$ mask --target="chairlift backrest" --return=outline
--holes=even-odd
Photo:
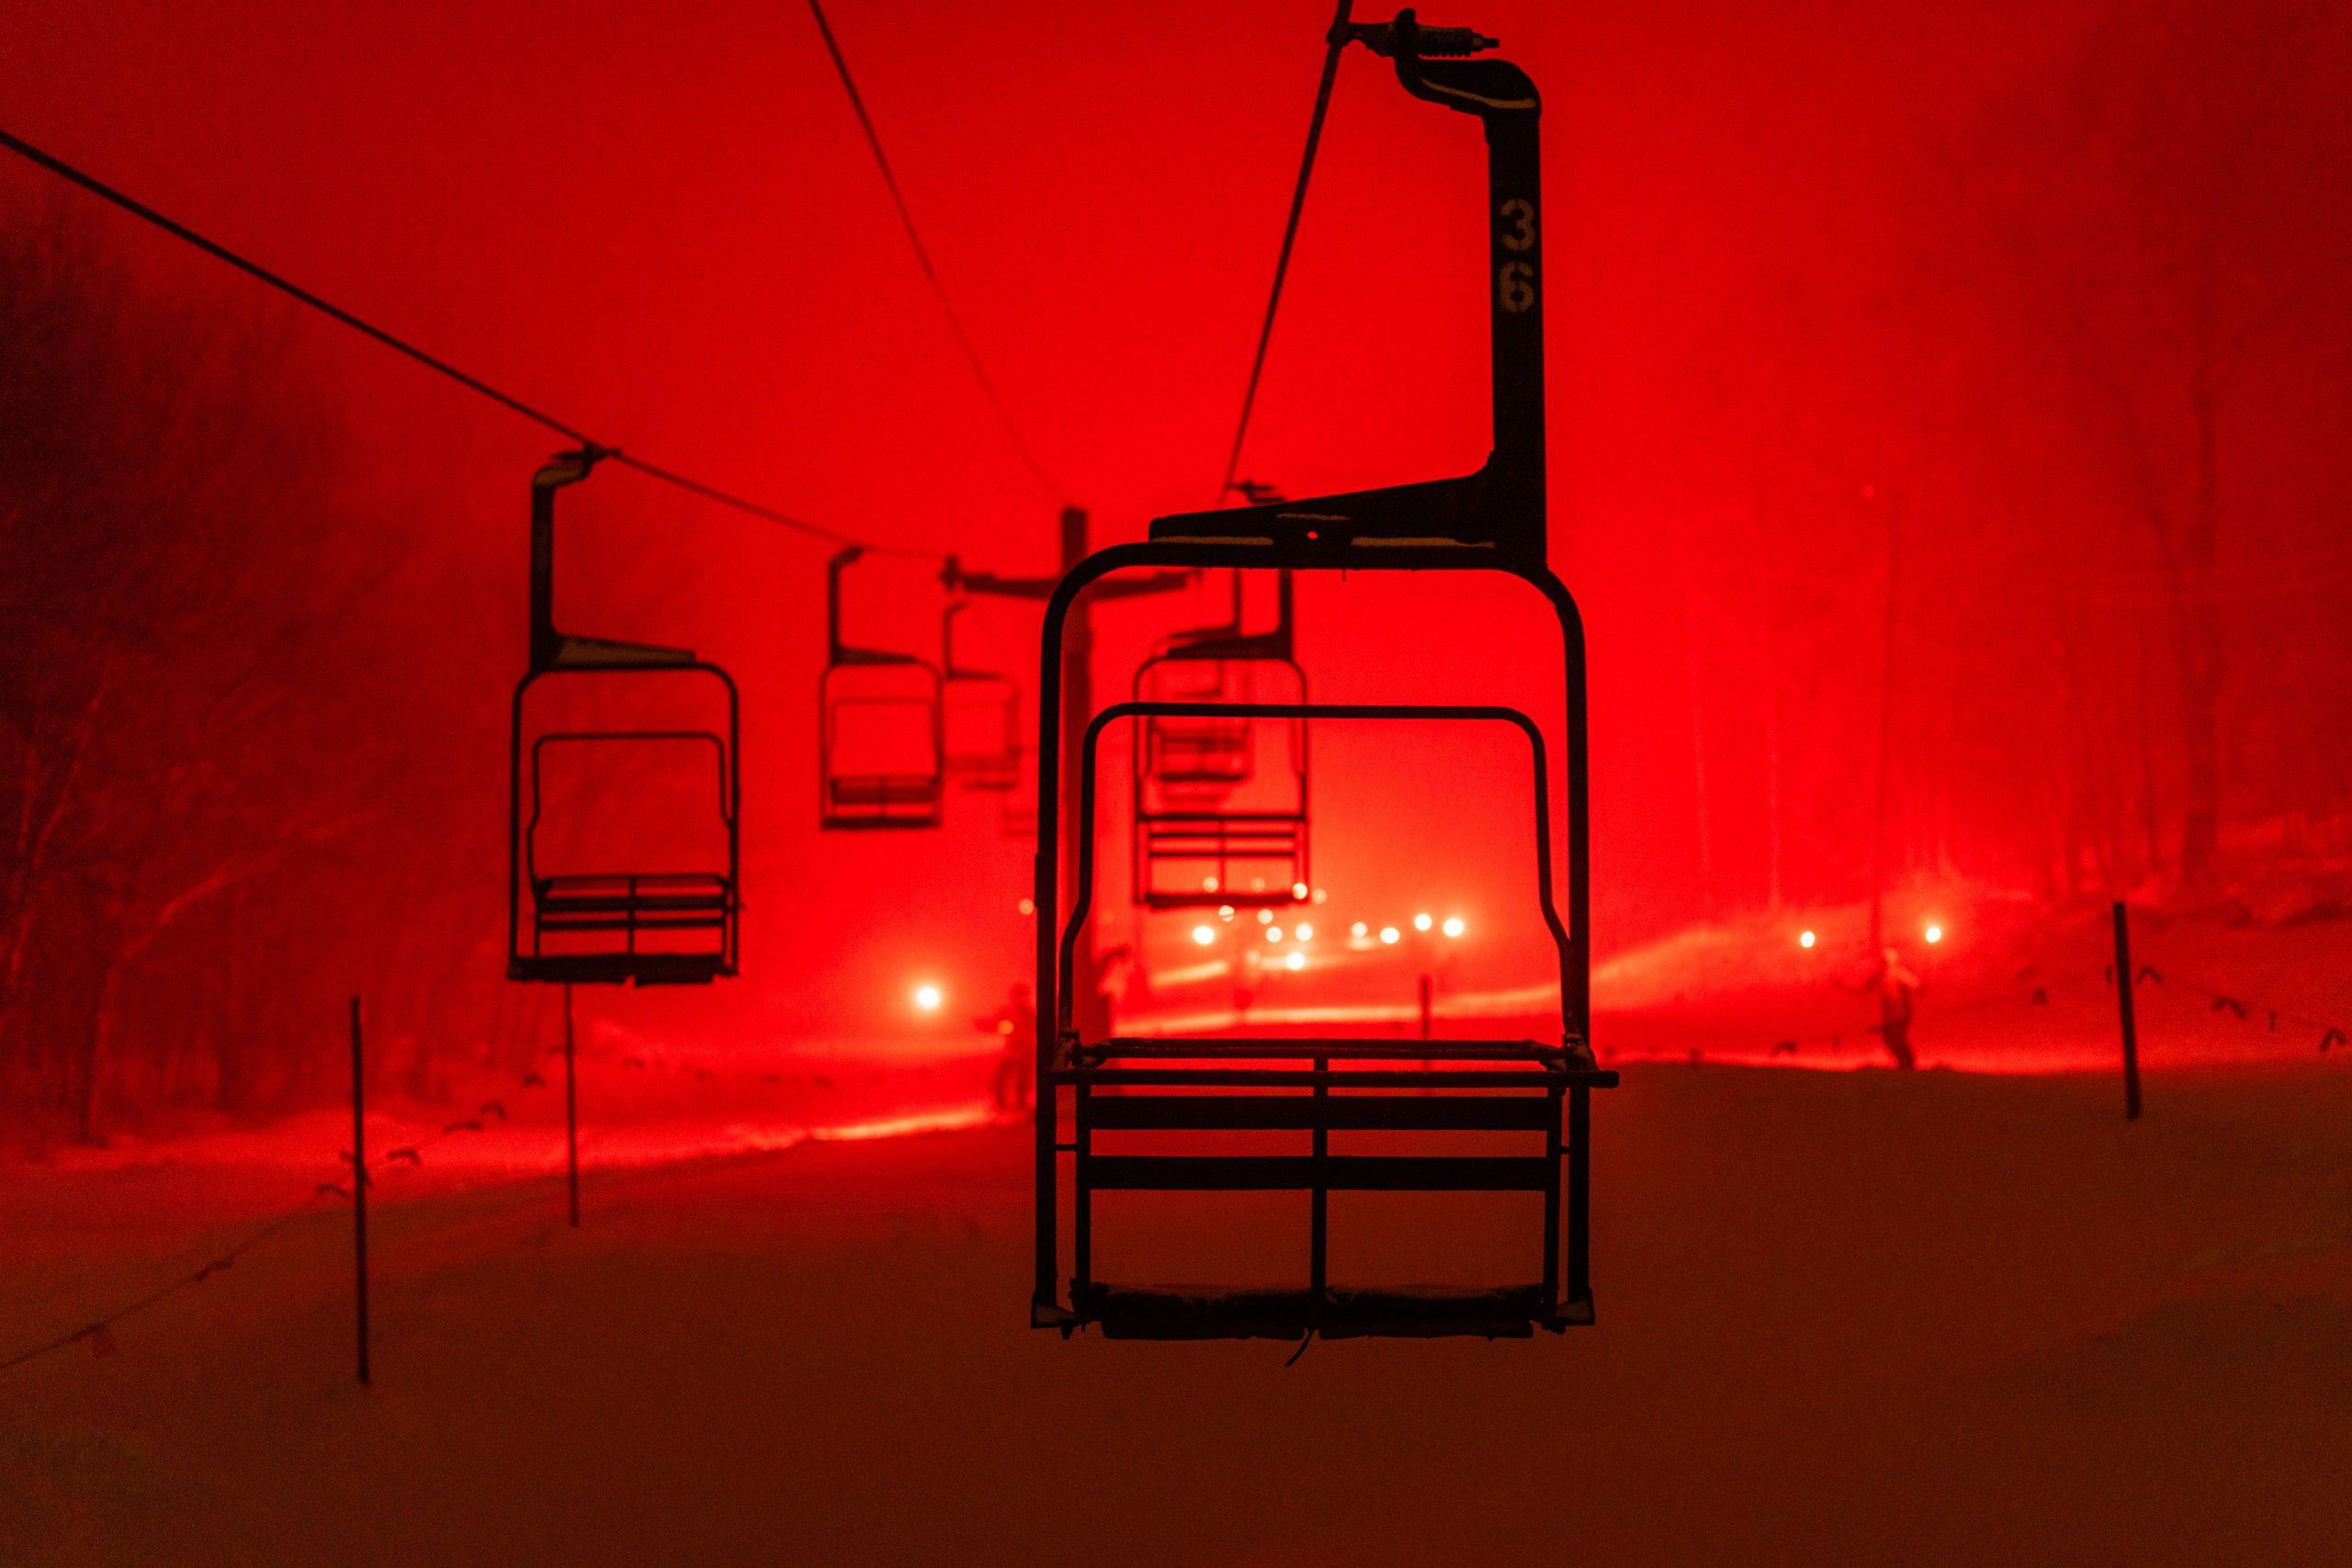
[[[955,617],[971,606],[968,599],[956,599],[944,607],[942,623],[943,722],[944,762],[948,773],[967,787],[998,793],[1016,787],[1025,750],[1020,728],[1020,688],[1006,673],[961,666],[955,650]]]
[[[915,655],[848,645],[842,633],[842,572],[865,553],[854,545],[834,555],[828,567],[828,661],[820,680],[820,826],[827,829],[909,829],[936,828],[942,823],[946,768],[944,728],[944,682],[940,668]]]
[[[1213,907],[1231,903],[1279,906],[1300,898],[1309,880],[1309,760],[1305,719],[1243,716],[1198,707],[1182,713],[1156,712],[1137,718],[1133,760],[1131,897],[1137,906],[1160,909]],[[1244,633],[1239,570],[1235,570],[1232,621],[1174,634],[1136,671],[1133,695],[1138,703],[1228,705],[1261,700],[1305,702],[1307,683],[1295,660],[1292,573],[1278,573],[1279,612],[1276,626],[1261,634]],[[1278,751],[1261,767],[1260,730],[1280,733]]]

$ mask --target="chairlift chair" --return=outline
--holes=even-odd
[[[1061,1027],[1053,1081],[1073,1088],[1071,1143],[1055,1149],[1074,1156],[1071,1305],[1056,1309],[1062,1327],[1098,1323],[1110,1337],[1297,1337],[1310,1330],[1333,1337],[1361,1335],[1520,1337],[1591,1320],[1587,1263],[1589,1089],[1614,1085],[1616,1073],[1594,1069],[1577,1015],[1582,954],[1554,908],[1546,752],[1540,729],[1522,713],[1504,706],[1243,704],[1250,718],[1510,723],[1530,742],[1538,908],[1555,946],[1564,994],[1559,1041],[1083,1037],[1069,1026],[1076,950],[1092,905],[1098,739],[1119,717],[1202,716],[1219,711],[1215,705],[1135,702],[1114,705],[1094,717],[1082,741],[1071,909],[1055,953]],[[1094,1194],[1111,1190],[1301,1190],[1312,1194],[1305,1288],[1238,1291],[1110,1283],[1093,1277]],[[1399,1291],[1334,1285],[1328,1275],[1328,1201],[1333,1191],[1525,1191],[1544,1196],[1536,1279],[1497,1285]],[[1417,1131],[1542,1134],[1542,1155],[1333,1153],[1332,1134]],[[1193,1134],[1214,1151],[1216,1135],[1240,1130],[1311,1134],[1309,1153],[1240,1156],[1190,1147],[1173,1134]],[[1102,1149],[1098,1134],[1158,1134],[1150,1152]],[[1564,1281],[1561,1226],[1568,1230]]]
[[[1131,897],[1139,908],[1164,909],[1221,906],[1279,907],[1303,897],[1308,882],[1309,766],[1306,723],[1302,717],[1280,722],[1286,755],[1261,774],[1257,751],[1261,721],[1240,716],[1225,707],[1251,701],[1269,678],[1303,703],[1306,680],[1295,659],[1292,572],[1279,571],[1276,627],[1257,635],[1243,632],[1241,571],[1233,572],[1233,617],[1229,624],[1177,633],[1138,668],[1134,682],[1135,700],[1213,705],[1207,712],[1160,713],[1136,719],[1133,761]]]
[[[559,454],[533,476],[528,671],[514,691],[510,754],[509,978],[520,981],[559,983],[699,984],[737,974],[740,908],[740,702],[728,672],[684,649],[562,634],[553,625],[554,499],[557,489],[583,480],[605,453],[592,448]],[[715,783],[709,798],[725,841],[724,865],[619,866],[544,871],[539,841],[547,799],[544,764],[551,755],[577,748],[707,747]],[[530,742],[526,790],[526,697],[540,682],[582,675],[632,677],[682,672],[707,676],[724,688],[727,714],[725,732],[705,728],[562,729],[537,734]]]
[[[963,787],[995,794],[1012,793],[1018,785],[1025,750],[1020,727],[1020,692],[1017,682],[1003,673],[960,666],[956,656],[954,635],[956,616],[971,606],[968,599],[958,599],[945,605],[942,620],[943,730],[944,763],[948,775]]]
[[[843,570],[864,555],[854,545],[834,555],[828,568],[828,661],[820,682],[820,826],[826,829],[914,829],[937,828],[942,822],[946,773],[942,674],[938,668],[918,656],[849,646],[842,638],[842,581]]]
[[[1113,1337],[1190,1338],[1272,1335],[1522,1335],[1594,1322],[1589,1246],[1590,1094],[1618,1082],[1591,1048],[1589,818],[1585,641],[1578,608],[1546,560],[1538,93],[1525,73],[1504,61],[1469,59],[1495,43],[1466,28],[1422,28],[1410,9],[1386,24],[1340,24],[1330,43],[1362,42],[1389,59],[1411,96],[1480,118],[1486,137],[1493,445],[1486,464],[1470,475],[1292,502],[1269,502],[1154,520],[1145,541],[1096,551],[1066,573],[1048,604],[1040,649],[1039,777],[1059,774],[1064,624],[1078,594],[1125,568],[1496,571],[1519,579],[1544,595],[1561,629],[1565,702],[1559,736],[1565,801],[1566,920],[1553,908],[1543,737],[1530,719],[1509,710],[1258,704],[1235,709],[1137,700],[1094,715],[1081,740],[1079,852],[1067,924],[1060,916],[1059,791],[1040,791],[1035,883],[1036,1005],[1043,1020],[1036,1058],[1034,1325],[1069,1334],[1092,1324]],[[1092,887],[1093,754],[1103,726],[1116,718],[1499,719],[1521,728],[1534,754],[1540,902],[1558,953],[1563,1013],[1557,1042],[1089,1037],[1077,1027],[1072,961]],[[1544,1193],[1543,1272],[1534,1282],[1426,1292],[1353,1289],[1325,1277],[1329,1194],[1360,1189],[1430,1191],[1521,1190]],[[1310,1197],[1303,1289],[1128,1285],[1092,1278],[1092,1193],[1111,1190],[1306,1191]],[[1331,1136],[1359,1130],[1464,1129],[1542,1135],[1544,1153],[1517,1157],[1334,1155]],[[1200,1134],[1237,1129],[1287,1130],[1307,1135],[1308,1153],[1273,1156],[1102,1151],[1093,1142],[1102,1133]],[[1072,1178],[1070,1274],[1062,1275],[1064,1160]],[[1070,1106],[1070,1140],[1060,1142],[1060,1105]]]

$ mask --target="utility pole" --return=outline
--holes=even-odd
[[[1096,710],[1091,679],[1093,649],[1091,621],[1091,593],[1080,593],[1065,621],[1061,678],[1063,710],[1060,754],[1064,841],[1060,857],[1064,881],[1059,908],[1068,912],[1072,907],[1071,892],[1082,852],[1079,807],[1085,733]],[[1075,945],[1071,982],[1072,1021],[1082,1038],[1099,1040],[1110,1034],[1110,1009],[1102,983],[1102,966],[1094,942],[1083,936]],[[1088,553],[1088,512],[1068,505],[1060,513],[1060,570],[1067,575]]]
[[[1038,780],[1040,791],[1059,785],[1063,798],[1060,908],[1068,912],[1081,847],[1078,807],[1084,736],[1096,712],[1091,685],[1092,638],[1090,608],[1098,601],[1171,592],[1190,586],[1195,575],[1189,570],[1159,571],[1147,578],[1095,582],[1078,595],[1064,623],[1061,671],[1060,780]],[[1041,601],[1049,599],[1061,578],[1088,556],[1089,515],[1084,508],[1065,506],[1059,518],[1059,573],[1049,578],[1014,578],[964,570],[957,557],[947,558],[941,580],[950,592]],[[1102,1039],[1110,1032],[1109,1004],[1102,985],[1102,966],[1092,942],[1081,940],[1075,947],[1071,989],[1073,1023],[1088,1038]],[[1050,1020],[1042,1020],[1041,1028],[1054,1027]]]
[[[1899,493],[1890,491],[1887,499],[1887,547],[1877,777],[1871,876],[1871,885],[1869,952],[1874,963],[1883,950],[1883,905],[1886,833],[1891,776],[1891,741],[1894,707],[1894,659],[1895,650],[1899,537]],[[1872,498],[1873,487],[1864,486],[1864,500]]]

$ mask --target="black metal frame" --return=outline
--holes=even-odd
[[[508,977],[515,981],[571,984],[700,984],[738,973],[741,899],[740,696],[730,675],[688,650],[562,634],[553,625],[554,491],[585,479],[605,453],[593,449],[557,454],[533,478],[528,670],[514,690],[511,710]],[[660,742],[707,739],[717,749],[720,815],[728,834],[725,873],[692,872],[570,874],[542,877],[537,870],[535,840],[541,811],[540,753],[551,742]],[[550,732],[537,737],[531,750],[531,805],[526,827],[523,801],[525,700],[535,683],[552,676],[699,672],[720,682],[728,698],[728,731],[647,729]],[[638,945],[641,931],[710,930],[716,941],[705,951],[647,951]],[[621,932],[619,950],[548,954],[543,949],[549,934]],[[523,891],[527,884],[532,899],[531,938],[524,943]]]
[[[1130,883],[1132,903],[1153,910],[1221,906],[1277,908],[1305,899],[1301,887],[1310,880],[1311,777],[1307,725],[1302,718],[1287,726],[1294,807],[1227,809],[1221,800],[1188,809],[1152,803],[1151,787],[1169,795],[1170,775],[1153,770],[1161,728],[1155,719],[1138,719],[1132,751]],[[1171,664],[1213,663],[1221,671],[1228,664],[1279,664],[1295,675],[1302,702],[1309,694],[1305,672],[1295,660],[1292,573],[1278,573],[1279,619],[1273,631],[1242,635],[1240,572],[1235,571],[1234,618],[1230,626],[1177,635],[1137,668],[1132,687],[1136,700],[1144,701],[1148,679],[1155,668]],[[1215,862],[1217,888],[1161,888],[1155,874],[1159,863],[1173,861]],[[1283,861],[1288,868],[1277,888],[1255,891],[1236,886],[1227,870],[1233,858],[1266,863]],[[1253,781],[1254,759],[1250,770],[1228,781],[1236,788]],[[1254,744],[1254,728],[1241,719],[1241,733]],[[1216,716],[1229,719],[1231,705],[1218,704]]]
[[[1073,1316],[1101,1324],[1111,1337],[1298,1337],[1301,1333],[1526,1336],[1537,1325],[1555,1329],[1592,1321],[1589,1273],[1589,1089],[1616,1084],[1615,1072],[1593,1069],[1584,1040],[1565,1013],[1562,1043],[1495,1040],[1420,1042],[1206,1038],[1083,1042],[1067,1026],[1076,945],[1092,903],[1097,746],[1102,728],[1118,717],[1245,715],[1252,718],[1502,721],[1517,727],[1531,743],[1539,907],[1557,949],[1565,1000],[1579,964],[1553,902],[1547,768],[1540,729],[1519,710],[1487,705],[1125,703],[1101,713],[1089,725],[1080,759],[1079,863],[1058,950],[1059,1021],[1069,1056],[1051,1080],[1073,1088]],[[1213,1293],[1109,1286],[1091,1279],[1092,1194],[1107,1190],[1305,1190],[1311,1193],[1307,1290]],[[1332,1289],[1327,1278],[1328,1199],[1331,1190],[1536,1191],[1545,1198],[1539,1283],[1436,1292]],[[1313,1133],[1307,1156],[1100,1155],[1091,1146],[1097,1130],[1295,1130]],[[1544,1156],[1333,1156],[1328,1146],[1332,1131],[1430,1129],[1544,1133]],[[1308,1089],[1308,1094],[1095,1094],[1097,1088]],[[1312,1070],[1245,1066],[1242,1063],[1304,1058]],[[1562,1290],[1561,1225],[1567,1225],[1566,1296]],[[1394,1063],[1380,1068],[1334,1068],[1341,1061]],[[1419,1092],[1441,1088],[1453,1091],[1441,1100]]]
[[[1617,1075],[1595,1068],[1589,1046],[1589,843],[1585,644],[1579,612],[1546,562],[1538,94],[1524,72],[1504,61],[1423,57],[1474,53],[1492,43],[1463,29],[1423,30],[1409,9],[1389,24],[1340,26],[1330,42],[1360,41],[1394,61],[1399,82],[1412,96],[1480,118],[1488,150],[1489,305],[1494,439],[1487,464],[1461,478],[1155,519],[1146,542],[1104,549],[1078,563],[1055,589],[1045,621],[1039,681],[1039,831],[1035,879],[1037,1008],[1057,1028],[1038,1040],[1035,1119],[1035,1251],[1031,1324],[1067,1332],[1093,1321],[1110,1334],[1171,1337],[1268,1333],[1513,1334],[1593,1321],[1584,1226],[1589,1198],[1589,1089],[1615,1086]],[[1107,1061],[1160,1048],[1078,1037],[1057,951],[1057,792],[1063,626],[1077,594],[1111,572],[1134,567],[1339,570],[1493,570],[1534,585],[1552,604],[1563,635],[1567,926],[1561,930],[1563,1035],[1557,1050],[1530,1042],[1453,1043],[1451,1052],[1492,1051],[1526,1067],[1330,1069],[1329,1061],[1393,1055],[1393,1041],[1182,1042],[1195,1056],[1301,1053],[1318,1065],[1311,1070],[1112,1067]],[[1186,1082],[1167,1075],[1206,1070],[1255,1088],[1511,1089],[1513,1078],[1566,1098],[1566,1122],[1546,1142],[1570,1163],[1565,1195],[1572,1235],[1563,1299],[1545,1302],[1544,1286],[1440,1297],[1333,1292],[1319,1279],[1308,1293],[1122,1292],[1088,1280],[1065,1306],[1058,1298],[1058,1156],[1104,1158],[1057,1145],[1057,1089]],[[1111,1112],[1115,1117],[1312,1117],[1324,1190],[1360,1176],[1414,1190],[1533,1179],[1533,1170],[1455,1160],[1436,1167],[1337,1168],[1322,1145],[1338,1117],[1528,1116],[1480,1098],[1481,1111],[1340,1111],[1326,1092],[1278,1100],[1281,1111],[1227,1110],[1222,1103]],[[1304,1185],[1318,1177],[1313,1166],[1192,1167],[1186,1183],[1222,1169],[1226,1185]],[[1113,1169],[1125,1181],[1169,1174],[1148,1166]],[[1414,1043],[1415,1061],[1442,1059],[1434,1049]]]
[[[1012,677],[998,671],[960,667],[956,657],[953,631],[955,617],[971,605],[968,599],[956,599],[944,606],[942,621],[942,760],[946,773],[964,788],[1000,794],[1016,789],[1026,751],[1022,742],[1019,719],[1020,687]],[[1001,746],[994,751],[959,753],[946,743],[946,711],[958,683],[970,688],[988,688],[993,694],[979,699],[999,707],[1001,715]]]
[[[828,660],[820,686],[820,826],[826,830],[925,829],[938,828],[943,822],[947,775],[944,727],[944,682],[939,668],[919,656],[847,646],[842,639],[842,576],[843,569],[862,558],[864,548],[853,545],[835,555],[828,565]],[[854,705],[927,706],[932,750],[932,772],[922,774],[837,774],[833,766],[838,713]],[[930,694],[867,698],[842,695],[834,685],[843,670],[897,668],[920,671],[929,678]]]

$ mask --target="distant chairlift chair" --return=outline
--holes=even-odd
[[[828,567],[828,660],[820,683],[820,826],[826,829],[915,829],[938,828],[942,823],[946,770],[941,670],[917,656],[847,646],[842,638],[842,576],[865,552],[854,545],[833,557]]]
[[[1266,704],[1237,710],[1138,700],[1089,716],[1073,810],[1082,815],[1067,925],[1060,914],[1059,792],[1040,791],[1035,877],[1036,996],[1041,1019],[1034,1125],[1035,1172],[1031,1325],[1069,1334],[1092,1324],[1113,1337],[1187,1338],[1275,1335],[1521,1335],[1595,1321],[1588,1256],[1591,1093],[1619,1081],[1593,1059],[1589,985],[1592,942],[1585,637],[1577,606],[1547,563],[1538,92],[1524,72],[1504,61],[1464,59],[1493,45],[1468,28],[1422,28],[1409,9],[1387,24],[1341,24],[1331,42],[1363,42],[1390,61],[1409,95],[1481,120],[1489,161],[1482,195],[1490,255],[1481,284],[1490,324],[1493,444],[1486,464],[1471,475],[1154,519],[1146,541],[1098,550],[1067,571],[1046,606],[1038,684],[1040,777],[1057,775],[1065,697],[1060,680],[1066,618],[1086,587],[1124,568],[1483,571],[1509,574],[1538,591],[1554,609],[1562,637],[1565,909],[1553,910],[1543,747],[1534,724],[1511,710]],[[1110,720],[1241,717],[1503,719],[1528,734],[1535,765],[1538,894],[1558,954],[1562,1010],[1557,1040],[1417,1042],[1336,1038],[1091,1038],[1077,1026],[1072,957],[1091,895],[1094,742]],[[1540,1190],[1544,1198],[1541,1278],[1487,1287],[1428,1290],[1351,1289],[1324,1277],[1329,1194],[1360,1191]],[[1309,1195],[1306,1279],[1286,1289],[1109,1283],[1093,1277],[1093,1195],[1112,1190],[1304,1191]],[[1542,1155],[1336,1154],[1332,1136],[1419,1129],[1541,1135]],[[1217,1136],[1237,1130],[1302,1134],[1306,1152],[1261,1156],[1216,1153]],[[1153,1134],[1153,1151],[1101,1149],[1098,1134]],[[1060,1183],[1072,1179],[1068,1254]]]
[[[559,488],[584,479],[604,454],[592,449],[560,454],[537,470],[532,481],[529,669],[514,692],[510,756],[509,978],[520,981],[562,983],[699,984],[737,974],[740,898],[740,702],[727,671],[684,649],[564,635],[553,626],[554,493]],[[708,746],[714,767],[713,806],[725,840],[725,865],[542,874],[537,843],[543,811],[543,761],[556,748],[680,745]],[[560,730],[537,735],[529,747],[526,811],[525,697],[539,682],[562,675],[632,676],[658,672],[707,674],[725,688],[727,728]]]
[[[1218,906],[1278,907],[1304,897],[1309,877],[1309,761],[1306,720],[1299,716],[1277,721],[1287,743],[1285,758],[1261,773],[1257,753],[1260,728],[1270,721],[1212,709],[1207,713],[1159,713],[1137,718],[1133,766],[1132,902],[1152,910]],[[1231,705],[1266,694],[1304,703],[1306,679],[1295,656],[1293,573],[1278,573],[1279,611],[1276,627],[1256,635],[1242,632],[1241,573],[1235,571],[1232,622],[1175,635],[1137,670],[1133,687],[1136,702]],[[1269,677],[1284,691],[1269,694],[1259,690]]]
[[[1026,751],[1020,728],[1020,690],[1016,682],[1003,673],[964,667],[957,662],[954,636],[956,616],[970,607],[970,600],[959,599],[946,604],[942,615],[944,763],[949,777],[964,788],[1003,795],[1017,789]]]

